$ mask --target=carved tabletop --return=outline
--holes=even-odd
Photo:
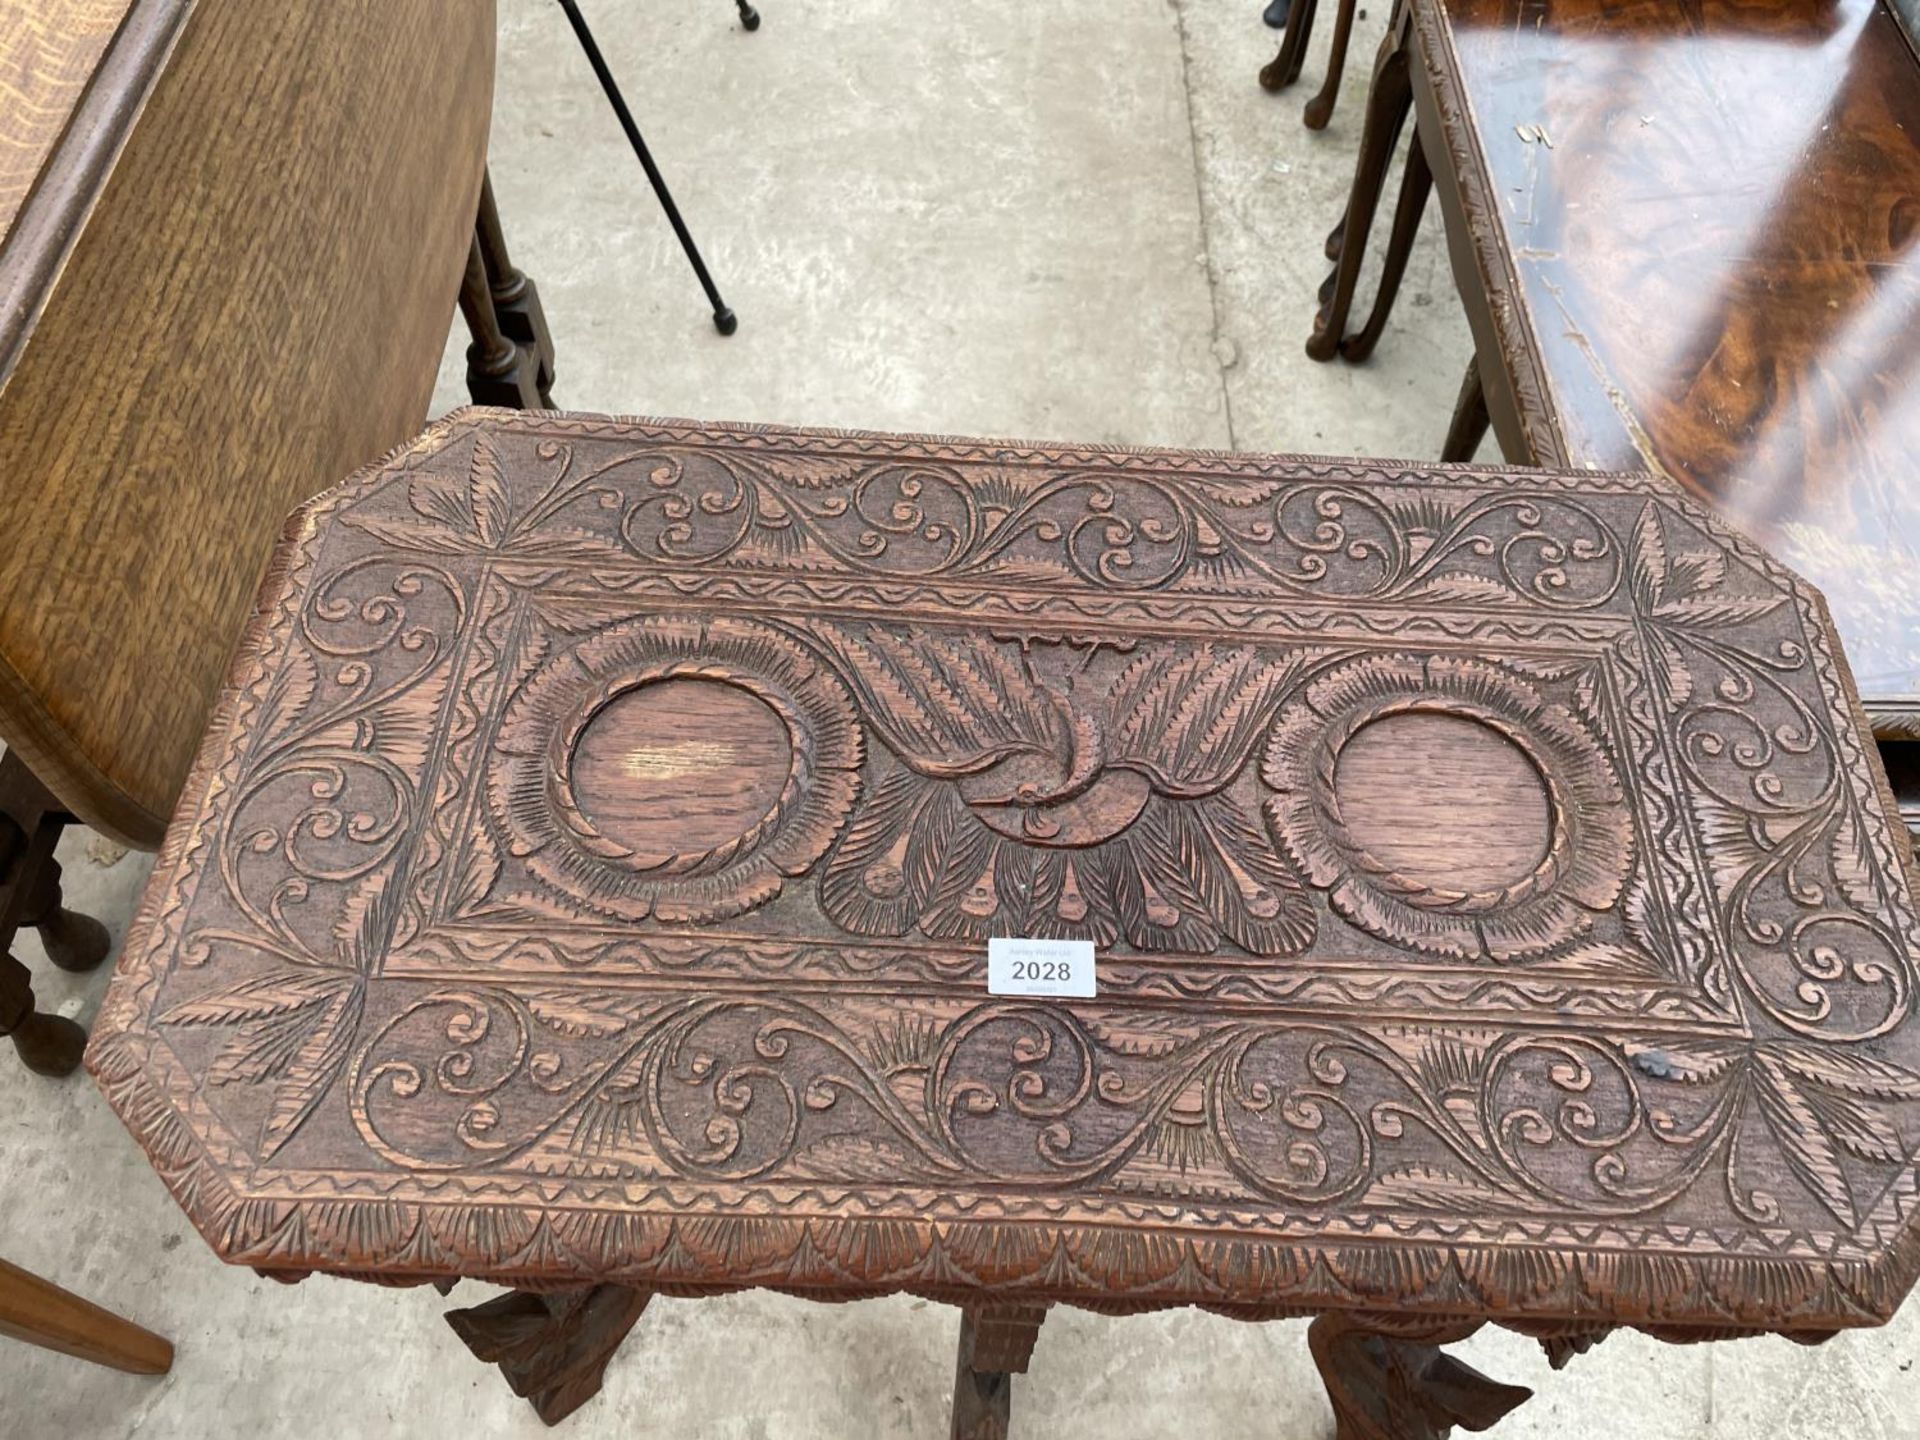
[[[1350,1434],[1419,1435],[1492,1419],[1522,1398],[1431,1350],[1491,1319],[1548,1339],[1560,1360],[1615,1324],[1682,1339],[1769,1329],[1810,1338],[1888,1318],[1914,1278],[1920,1049],[1908,856],[1819,597],[1680,491],[1658,479],[970,442],[468,411],[303,509],[288,528],[97,1026],[88,1062],[195,1224],[224,1259],[282,1273],[325,1269],[398,1283],[465,1275],[522,1287],[455,1322],[551,1418],[580,1403],[647,1296],[767,1285],[832,1299],[907,1290],[965,1304],[961,1410],[991,1433],[1048,1303],[1123,1310],[1194,1304],[1250,1318],[1323,1312],[1313,1343]],[[990,936],[1087,938],[1098,948],[1097,998],[1064,1002],[987,994]]]

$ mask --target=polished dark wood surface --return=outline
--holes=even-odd
[[[1456,264],[1485,361],[1504,369],[1493,420],[1509,455],[1548,465],[1651,468],[1674,477],[1766,543],[1825,591],[1861,690],[1886,733],[1920,727],[1920,491],[1911,474],[1920,448],[1920,65],[1892,13],[1872,0],[1413,0],[1418,44],[1426,56],[1420,122],[1450,210]]]
[[[833,1299],[908,1290],[1033,1321],[1032,1307],[1201,1304],[1250,1318],[1354,1308],[1402,1317],[1328,1327],[1317,1355],[1354,1417],[1379,1412],[1408,1434],[1498,1414],[1514,1397],[1430,1350],[1490,1319],[1565,1346],[1617,1322],[1684,1339],[1755,1327],[1811,1337],[1889,1316],[1920,1267],[1910,1137],[1920,1136],[1920,1027],[1907,851],[1818,604],[1763,552],[1659,479],[1023,445],[471,411],[299,512],[280,551],[98,1023],[88,1062],[190,1216],[224,1258],[282,1275],[323,1268],[399,1283],[472,1275],[545,1292],[464,1316],[461,1334],[555,1414],[586,1396],[647,1292],[704,1293],[762,1284]],[[1060,1003],[988,995],[985,942],[996,934],[1087,938],[1100,953],[1098,998]],[[969,1429],[1003,1426],[1010,1363],[986,1358],[978,1315],[961,1346]]]

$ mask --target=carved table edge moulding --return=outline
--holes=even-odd
[[[465,410],[300,509],[288,524],[129,937],[94,1033],[87,1065],[199,1231],[225,1261],[291,1275],[326,1270],[391,1285],[465,1276],[531,1290],[561,1290],[610,1282],[672,1296],[762,1287],[830,1300],[902,1292],[978,1307],[1057,1303],[1119,1313],[1190,1304],[1249,1319],[1353,1310],[1445,1339],[1488,1320],[1577,1347],[1576,1338],[1613,1325],[1630,1325],[1674,1340],[1764,1331],[1814,1337],[1888,1319],[1920,1270],[1913,1146],[1891,1116],[1913,1127],[1920,1072],[1850,1048],[1897,1032],[1908,1015],[1917,946],[1904,835],[1887,825],[1893,805],[1819,597],[1702,505],[1654,477],[1585,473],[1560,477],[1502,467],[1387,467],[1372,463]],[[1509,1129],[1504,1139],[1482,1139],[1479,1155],[1510,1143],[1564,1148],[1610,1143],[1597,1132],[1616,1120],[1596,1116],[1585,1095],[1626,1095],[1637,1140],[1655,1149],[1699,1129],[1687,1165],[1668,1193],[1585,1213],[1573,1199],[1529,1214],[1514,1198],[1527,1184],[1546,1195],[1549,1180],[1406,1171],[1396,1192],[1406,1203],[1343,1211],[1329,1199],[1315,1200],[1308,1151],[1286,1151],[1301,1174],[1276,1178],[1261,1203],[1209,1200],[1201,1204],[1171,1191],[1117,1196],[1026,1190],[959,1165],[886,1192],[801,1179],[702,1181],[694,1164],[681,1178],[625,1179],[614,1169],[582,1175],[457,1173],[457,1164],[408,1165],[406,1146],[414,1141],[382,1137],[384,1170],[369,1159],[327,1176],[317,1166],[296,1174],[267,1163],[297,1133],[324,1099],[324,1086],[287,1081],[288,1059],[331,1082],[345,1070],[368,983],[366,969],[315,972],[297,982],[311,988],[262,1004],[262,990],[173,1007],[171,1023],[207,1026],[284,1013],[291,1006],[307,1016],[276,1053],[270,1045],[228,1062],[226,1079],[280,1078],[258,1145],[238,1138],[160,1030],[167,1018],[154,1013],[162,985],[180,967],[214,963],[230,941],[188,935],[199,880],[223,865],[215,819],[233,799],[246,760],[240,740],[251,727],[272,733],[300,702],[276,668],[311,602],[327,623],[399,624],[395,602],[417,594],[420,582],[402,575],[386,598],[311,597],[330,521],[390,490],[390,501],[411,495],[414,532],[447,546],[460,526],[472,553],[497,551],[519,533],[514,497],[500,482],[495,438],[539,442],[538,454],[565,476],[573,449],[598,442],[720,456],[751,472],[753,521],[773,534],[806,498],[832,486],[872,481],[879,470],[908,465],[999,464],[1016,478],[1002,500],[1015,510],[982,520],[980,533],[996,536],[1024,515],[1018,481],[1054,504],[1067,478],[1082,487],[1073,502],[1090,506],[1093,548],[1108,547],[1075,577],[1071,544],[1080,533],[1034,511],[1024,532],[1041,537],[1061,572],[1052,589],[1036,584],[1032,594],[1054,604],[1061,597],[1131,595],[1128,601],[1191,617],[1258,592],[1241,613],[1275,626],[1295,623],[1270,597],[1298,578],[1240,571],[1241,585],[1178,589],[1167,576],[1123,568],[1150,557],[1115,559],[1122,533],[1141,535],[1195,557],[1239,543],[1219,527],[1254,523],[1222,495],[1262,497],[1269,519],[1283,531],[1296,499],[1310,517],[1301,575],[1381,555],[1341,528],[1342,504],[1357,527],[1371,481],[1435,495],[1412,525],[1426,527],[1418,544],[1398,552],[1463,610],[1503,633],[1517,611],[1468,573],[1476,565],[1505,566],[1516,555],[1499,549],[1464,515],[1479,504],[1517,514],[1521,541],[1546,558],[1525,571],[1545,607],[1566,604],[1559,586],[1578,590],[1582,565],[1611,565],[1605,593],[1624,610],[1612,633],[1642,635],[1653,652],[1642,662],[1668,677],[1634,704],[1657,704],[1650,695],[1674,700],[1682,681],[1663,628],[1742,624],[1780,607],[1783,592],[1801,628],[1772,658],[1793,671],[1822,708],[1813,708],[1774,682],[1794,716],[1761,742],[1810,756],[1827,778],[1816,834],[1812,820],[1768,827],[1768,816],[1717,812],[1737,899],[1772,880],[1799,892],[1764,900],[1747,920],[1762,928],[1774,911],[1791,904],[1842,930],[1862,932],[1878,949],[1845,950],[1852,933],[1812,943],[1782,996],[1760,991],[1779,975],[1712,976],[1723,989],[1714,1003],[1733,1006],[1732,1022],[1691,1030],[1621,1014],[1538,1043],[1558,1048],[1526,1082],[1548,1087],[1560,1109],[1526,1116],[1487,1113]],[[1438,963],[1490,967],[1500,977],[1537,950],[1541,933],[1562,934],[1579,908],[1612,905],[1647,841],[1621,821],[1620,784],[1639,783],[1596,752],[1589,726],[1561,706],[1527,710],[1512,673],[1463,658],[1411,664],[1521,745],[1589,830],[1580,855],[1548,854],[1539,871],[1499,895],[1521,917],[1464,925],[1432,914],[1492,913],[1480,896],[1439,903],[1406,889],[1399,877],[1360,872],[1346,856],[1339,833],[1317,829],[1313,737],[1361,725],[1398,674],[1395,647],[1445,649],[1442,623],[1418,627],[1419,639],[1375,640],[1373,660],[1353,661],[1262,712],[1259,742],[1239,773],[1266,795],[1265,824],[1290,837],[1284,857],[1267,861],[1279,897],[1242,873],[1242,896],[1261,895],[1267,928],[1246,919],[1219,922],[1248,959],[1299,953],[1302,934],[1288,930],[1289,907],[1306,888],[1281,872],[1291,865],[1307,875],[1333,908],[1319,911],[1323,927],[1335,913],[1365,943],[1367,935],[1400,937]],[[781,890],[782,876],[790,899],[845,821],[852,781],[834,802],[839,818],[820,823],[823,838],[783,829],[770,843],[791,849],[763,873],[726,855],[700,859],[701,878],[645,886],[595,880],[606,849],[563,862],[614,925],[637,924],[651,905],[657,919],[739,913]],[[858,735],[834,737],[846,712],[844,683],[817,669],[764,680],[766,703],[827,737],[820,742],[830,789],[862,763]],[[1354,1142],[1364,1151],[1417,1125],[1453,1134],[1461,1148],[1480,1132],[1475,1116],[1447,1118],[1446,1105],[1382,1104]],[[352,956],[393,945],[399,901],[375,887],[334,932]],[[661,520],[718,514],[679,494],[680,460],[657,462],[651,474],[636,470],[621,481],[638,497],[623,527],[645,506],[673,497]],[[1711,1170],[1725,1190],[1725,1221],[1663,1220],[1660,1210]],[[523,762],[509,753],[478,805],[505,834],[522,821],[513,767]],[[932,480],[893,474],[889,493],[911,515],[879,502],[881,516],[907,520],[908,542],[924,521]],[[1487,1059],[1526,1024],[1502,1023],[1499,1010],[1484,1022],[1478,1057],[1432,1053],[1421,1062],[1446,1066],[1506,1063]],[[1045,1025],[1074,1026],[1075,1003],[1028,1005],[1034,1032],[1022,1053],[1037,1066],[1055,1035]],[[777,585],[756,593],[762,609],[731,623],[738,656],[713,664],[772,664],[751,651],[761,615],[778,614]],[[651,599],[626,596],[626,615],[648,617],[675,602],[672,566],[647,569]],[[837,577],[825,559],[812,569],[771,560],[752,576],[825,586]],[[1330,1101],[1318,1091],[1289,1098],[1301,1134],[1323,1130]],[[541,680],[523,678],[514,698],[528,727],[560,710],[541,696]],[[1314,1084],[1337,1087],[1359,1055],[1315,1052]],[[1594,530],[1570,537],[1552,525],[1592,516],[1578,501],[1622,514],[1619,534],[1593,520]],[[467,1144],[489,1144],[486,1132],[501,1122],[491,1105],[469,1107],[461,1126]],[[623,621],[621,664],[652,663],[648,630]],[[1019,593],[976,602],[993,612],[995,630],[1021,628]],[[1313,999],[1267,1008],[1288,1010],[1293,1027],[1325,1025],[1332,1036],[1338,1013],[1323,1021]],[[1640,1179],[1641,1154],[1592,1171],[1601,1184]],[[472,473],[449,478],[434,460],[470,441]],[[465,1036],[476,1048],[485,1024],[475,1015],[447,1020],[447,1043]],[[1693,703],[1739,708],[1739,685],[1731,677]],[[1027,812],[1027,835],[1043,834],[1042,823],[1076,823],[1075,811]],[[1772,1018],[1759,1034],[1741,1020],[1738,1007],[1750,996]],[[452,1093],[476,1061],[444,1059],[440,1080]],[[387,544],[396,531],[370,510],[356,526]],[[792,1035],[755,1041],[768,1064],[784,1056]],[[596,663],[592,649],[609,630],[582,645],[569,663],[588,674]],[[1716,761],[1744,764],[1751,756],[1728,757],[1723,738],[1702,737]],[[1435,578],[1443,545],[1458,545],[1452,578]],[[547,836],[513,839],[536,858],[552,855]],[[1842,1011],[1837,1040],[1819,1036],[1827,1006]],[[291,882],[271,902],[305,900],[307,881]],[[1772,1167],[1760,1186],[1746,1167],[1758,1150]],[[905,1124],[878,1089],[861,1101]],[[388,1076],[396,1094],[414,1094],[423,1079]],[[1675,842],[1701,871],[1697,834]],[[1275,1098],[1255,1088],[1236,1098],[1258,1109]],[[1170,522],[1139,508],[1164,501],[1179,512]],[[1728,643],[1703,630],[1701,653],[1720,653]],[[537,569],[551,549],[529,548],[518,561]],[[584,1032],[596,1022],[561,1016],[554,1024]],[[374,817],[344,816],[341,825],[378,829]],[[1250,1063],[1258,1037],[1235,1052],[1233,1064]],[[583,821],[573,828],[597,845],[610,843]],[[1352,625],[1380,617],[1356,600]],[[609,491],[598,503],[615,515],[622,497]],[[890,592],[870,586],[873,615]],[[807,1092],[824,1112],[838,1096]],[[818,513],[847,514],[832,496]],[[1294,744],[1266,743],[1267,735],[1293,734]],[[286,838],[276,834],[261,843],[272,851]],[[353,1084],[380,1079],[375,1065]],[[1542,509],[1565,509],[1557,519],[1542,520]],[[1281,1206],[1269,1203],[1274,1194],[1294,1196]],[[1693,899],[1703,913],[1719,903]]]

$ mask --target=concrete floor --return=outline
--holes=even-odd
[[[1325,134],[1304,131],[1298,114],[1325,61],[1322,35],[1303,86],[1276,100],[1253,83],[1275,43],[1249,0],[977,0],[953,7],[872,0],[761,0],[766,25],[744,36],[726,0],[666,0],[587,7],[742,327],[723,341],[550,0],[503,0],[493,174],[518,261],[538,278],[560,349],[558,399],[571,408],[1026,437],[1424,457],[1436,453],[1469,344],[1432,216],[1386,343],[1367,367],[1315,366],[1302,353],[1329,228],[1350,177],[1366,74],[1386,5],[1361,19],[1343,105]],[[23,1439],[100,1436],[533,1436],[536,1417],[440,1323],[441,1297],[317,1278],[289,1290],[213,1261],[88,1081],[35,1080],[0,1054],[0,1253],[172,1336],[180,1356],[165,1380],[131,1379],[0,1340],[0,1434]],[[754,1294],[709,1302],[656,1301],[573,1435],[859,1438],[945,1435],[955,1312],[909,1299],[832,1307]],[[1554,1376],[1530,1341],[1486,1331],[1460,1353],[1540,1396],[1494,1430],[1498,1437],[1920,1437],[1920,1307],[1893,1324],[1809,1350],[1773,1339],[1677,1349],[1621,1336]],[[1297,1321],[1252,1327],[1192,1312],[1121,1320],[1057,1311],[1015,1393],[1016,1431],[1027,1436],[1329,1437],[1333,1427]],[[149,865],[76,831],[65,843],[71,895],[121,933]],[[47,1001],[87,1019],[105,982],[51,971],[24,939]],[[461,404],[462,334],[453,336],[435,411]]]

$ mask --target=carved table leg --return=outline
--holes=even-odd
[[[1338,98],[1355,15],[1355,0],[1340,0],[1329,52],[1328,67],[1321,89],[1305,108],[1302,120],[1309,129],[1323,130],[1328,123]]]
[[[1439,1345],[1468,1338],[1483,1322],[1336,1313],[1316,1317],[1309,1330],[1309,1344],[1334,1410],[1337,1440],[1444,1440],[1456,1424],[1472,1432],[1485,1430],[1532,1396],[1529,1389],[1499,1383],[1440,1351]]]
[[[1306,47],[1310,40],[1317,0],[1296,0],[1289,8],[1279,48],[1274,59],[1259,72],[1259,82],[1265,90],[1276,92],[1294,83],[1302,69]]]
[[[1047,1306],[1029,1305],[967,1307],[962,1314],[950,1434],[951,1440],[1006,1440],[1009,1425],[1012,1375],[1026,1372]]]
[[[1334,270],[1323,285],[1313,331],[1306,348],[1310,358],[1330,361],[1339,351],[1358,280],[1367,239],[1396,144],[1412,102],[1406,18],[1402,12],[1389,27],[1377,55],[1359,151]]]
[[[1477,356],[1469,360],[1440,458],[1444,462],[1466,462],[1472,459],[1489,427],[1490,420],[1480,367]]]
[[[757,10],[746,0],[736,0],[736,5],[743,29],[749,32],[755,31],[759,28],[761,21]]]
[[[499,1366],[515,1394],[530,1401],[539,1417],[548,1425],[556,1425],[601,1390],[606,1366],[649,1302],[650,1292],[610,1283],[551,1293],[515,1291],[475,1307],[447,1312],[446,1320],[477,1358]]]
[[[475,231],[487,277],[494,310],[501,333],[517,343],[531,348],[537,361],[536,384],[543,405],[551,409],[554,378],[554,345],[535,283],[511,262],[488,171],[483,173],[483,184]]]
[[[538,383],[538,360],[531,346],[520,344],[503,333],[493,304],[490,281],[476,230],[460,291],[460,306],[473,339],[467,350],[467,386],[475,403],[521,409],[543,408]]]

